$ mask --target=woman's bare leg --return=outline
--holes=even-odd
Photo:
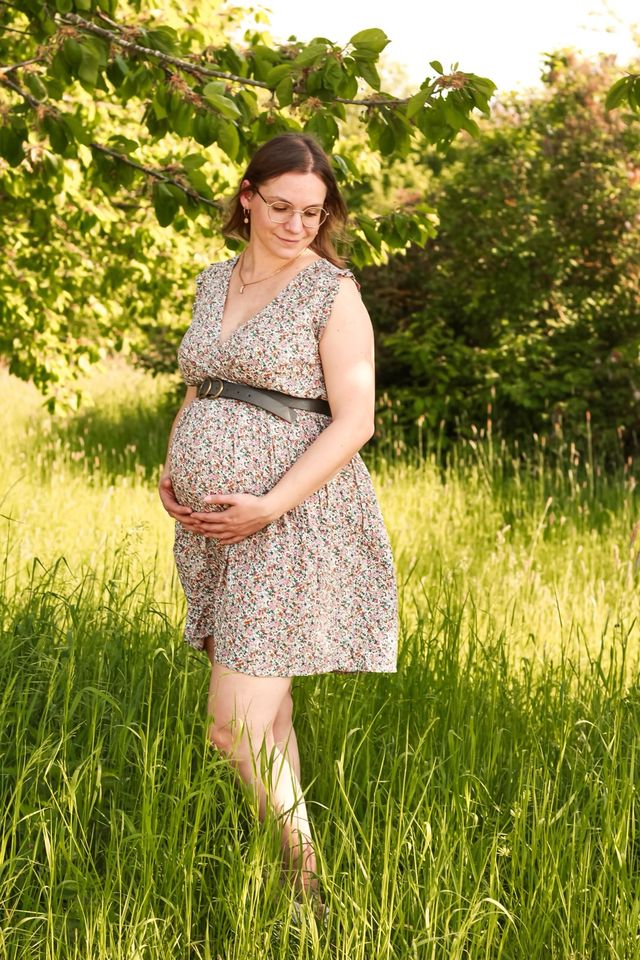
[[[273,725],[273,733],[276,744],[282,755],[288,759],[298,783],[301,784],[301,768],[296,733],[292,723],[293,701],[290,687],[288,694],[284,697]],[[304,864],[305,870],[312,874],[317,874],[317,863],[313,845],[309,836],[304,856]],[[291,869],[292,853],[289,835],[285,832],[282,839],[286,842],[285,853],[285,862],[289,871]],[[298,871],[293,882],[297,889],[299,889],[299,864]],[[310,889],[317,889],[316,883],[309,883]]]
[[[301,767],[296,734],[293,725],[293,700],[290,687],[288,693],[283,699],[273,725],[273,732],[275,741],[282,754],[287,756],[299,783],[301,783]]]
[[[285,729],[290,711],[291,677],[257,677],[239,673],[215,661],[212,640],[208,639],[206,646],[212,665],[208,707],[210,722],[208,736],[212,743],[226,755],[242,781],[257,800],[260,819],[264,820],[268,805],[283,819],[282,839],[288,866],[294,859],[295,869],[293,884],[298,893],[317,891],[316,864],[307,809],[298,775],[291,760],[292,755],[299,768],[297,744],[289,734],[289,749],[285,750],[275,742],[275,723],[281,711],[279,734]]]

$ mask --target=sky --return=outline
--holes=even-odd
[[[388,60],[402,64],[411,83],[416,85],[432,72],[429,60],[440,59],[446,72],[456,60],[461,70],[489,77],[504,91],[538,85],[544,52],[570,45],[591,55],[599,52],[616,53],[621,66],[640,54],[640,40],[634,44],[632,26],[640,26],[640,3],[636,0],[536,0],[532,4],[514,0],[451,0],[445,3],[429,0],[303,0],[239,0],[242,6],[261,7],[270,11],[270,31],[275,40],[284,41],[292,34],[302,41],[319,35],[344,44],[353,34],[368,27],[381,27],[392,41],[385,50]]]

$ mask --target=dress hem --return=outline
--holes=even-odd
[[[325,674],[342,674],[347,675],[379,673],[398,673],[398,666],[385,668],[363,667],[352,669],[342,669],[338,668],[330,669],[322,668],[303,671],[279,673],[248,673],[233,662],[228,662],[229,658],[225,659],[214,657],[216,663],[227,667],[236,672],[249,676],[278,677],[309,676]],[[204,645],[200,646],[184,636],[184,643],[199,653],[206,653]],[[195,641],[204,638],[194,638]]]

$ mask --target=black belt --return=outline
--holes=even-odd
[[[292,423],[296,422],[295,408],[323,414],[331,417],[331,410],[328,401],[320,398],[309,398],[292,396],[278,391],[259,388],[239,383],[208,377],[197,385],[197,398],[202,399],[214,399],[221,397],[239,400],[258,406]]]

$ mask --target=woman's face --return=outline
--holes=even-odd
[[[326,196],[326,186],[318,174],[290,172],[270,179],[258,187],[259,193],[250,189],[240,197],[243,207],[249,211],[251,237],[251,245],[263,247],[266,252],[281,259],[292,259],[312,243],[319,230],[319,225],[305,226],[300,211],[322,207]],[[287,222],[273,222],[269,214],[278,215],[278,209],[282,203],[290,203],[297,210]],[[278,206],[269,208],[265,201],[276,202]]]

